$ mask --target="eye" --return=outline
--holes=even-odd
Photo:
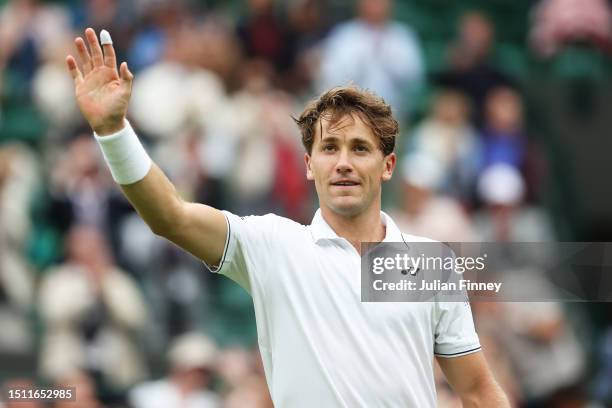
[[[368,152],[369,150],[367,146],[363,145],[357,145],[354,147],[354,151],[362,153],[364,152]]]
[[[323,146],[322,150],[325,152],[332,152],[336,150],[336,146],[333,144],[327,144]]]

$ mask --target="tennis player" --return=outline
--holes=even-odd
[[[80,65],[73,56],[67,56],[67,65],[74,80],[78,105],[92,128],[114,178],[126,196],[155,234],[165,237],[200,259],[214,272],[226,275],[245,288],[252,296],[255,308],[259,345],[272,398],[276,407],[398,407],[433,408],[437,406],[434,379],[434,356],[465,407],[509,407],[508,401],[493,377],[482,354],[469,307],[463,302],[364,303],[360,302],[360,242],[426,240],[401,233],[391,218],[381,211],[381,184],[391,179],[396,163],[396,156],[393,152],[398,125],[384,101],[370,93],[351,87],[333,89],[309,105],[298,120],[305,148],[306,178],[315,183],[320,206],[310,225],[305,226],[275,215],[241,217],[200,204],[183,201],[162,171],[151,161],[125,117],[130,97],[133,76],[124,61],[117,71],[115,54],[109,33],[103,29],[100,35],[101,46],[93,29],[85,30],[86,43],[81,37],[75,39]]]

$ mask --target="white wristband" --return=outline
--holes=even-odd
[[[110,170],[114,180],[119,184],[123,185],[132,184],[144,178],[151,168],[152,162],[131,126],[127,120],[125,120],[125,127],[121,130],[111,135],[105,136],[98,136],[94,131],[94,136],[101,148],[106,162]]]

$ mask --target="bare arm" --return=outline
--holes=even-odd
[[[221,212],[208,206],[183,201],[172,184],[159,168],[154,163],[147,175],[142,179],[130,185],[120,185],[124,194],[153,232],[168,239],[194,255],[212,265],[217,264],[221,258],[225,244],[227,229],[225,218]],[[79,56],[81,68],[77,65],[75,58],[69,55],[66,60],[68,68],[74,80],[76,97],[80,110],[94,131],[100,136],[109,135],[119,131],[123,128],[131,91],[133,76],[125,62],[117,69],[115,53],[112,44],[104,44],[104,53],[93,29],[88,28],[85,33],[89,49],[82,38],[74,39]]]
[[[154,233],[164,237],[211,265],[217,265],[223,254],[227,232],[227,225],[224,215],[218,210],[206,205],[186,202],[180,198],[174,187],[157,165],[153,164],[152,168],[144,179],[131,185],[121,185],[122,191]]]
[[[437,360],[449,383],[461,399],[463,407],[468,408],[486,407],[497,408],[510,408],[510,404],[505,394],[494,378],[488,367],[482,352],[477,352],[463,356],[451,358],[444,358],[438,357]]]

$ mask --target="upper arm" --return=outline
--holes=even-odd
[[[153,163],[149,172],[141,181],[128,185],[121,185],[121,189],[143,219],[155,233],[169,240],[209,264],[216,264],[222,257],[228,230],[225,218],[221,211],[206,205],[186,202],[181,199],[174,186],[159,167]]]
[[[212,207],[203,204],[195,203],[183,202],[179,211],[178,219],[174,227],[169,230],[166,237],[174,243],[210,265],[218,265],[223,255],[228,233],[228,228],[226,218],[222,212]]]

